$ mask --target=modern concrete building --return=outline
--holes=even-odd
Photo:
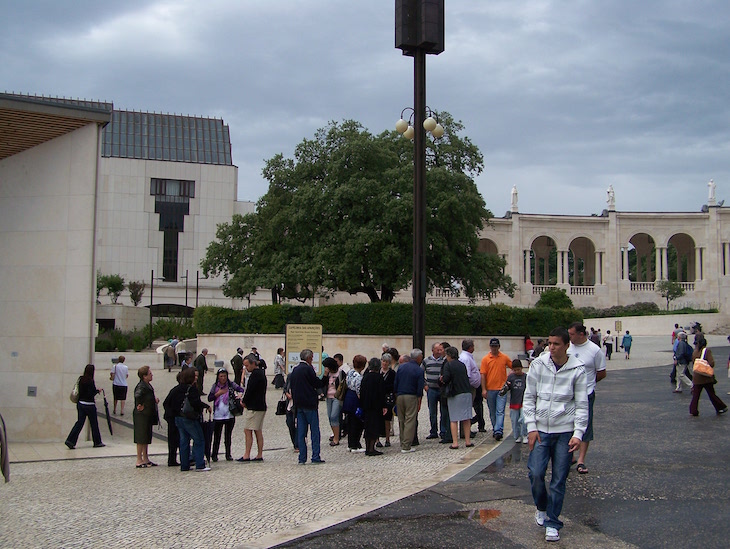
[[[219,119],[114,110],[110,103],[20,95],[0,93],[0,354],[0,408],[11,440],[57,440],[65,437],[77,414],[67,395],[86,364],[94,362],[94,335],[96,315],[96,272],[122,275],[126,281],[139,280],[148,285],[141,306],[150,306],[150,286],[154,277],[154,314],[170,311],[181,314],[197,302],[234,306],[220,291],[221,279],[198,279],[199,263],[219,224],[230,220],[234,213],[253,212],[254,203],[237,201],[237,169],[232,162],[229,128]],[[128,291],[123,293],[118,303],[130,303]]]

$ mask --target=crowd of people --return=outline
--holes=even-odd
[[[477,364],[473,339],[463,339],[460,350],[446,342],[433,342],[429,357],[417,348],[403,355],[385,343],[378,357],[354,356],[348,368],[340,352],[331,357],[323,353],[323,374],[318,377],[313,366],[314,351],[302,349],[299,362],[287,376],[282,347],[277,350],[272,384],[282,391],[282,411],[299,464],[322,464],[319,403],[324,400],[331,433],[328,445],[333,448],[346,443],[348,452],[380,457],[391,444],[396,416],[399,450],[403,454],[415,452],[418,445],[418,417],[424,398],[428,407],[428,437],[452,448],[472,447],[475,435],[488,430],[482,402],[486,401],[492,436],[497,442],[504,437],[504,417],[508,405],[514,440],[529,446],[528,473],[535,505],[535,523],[544,528],[546,541],[558,541],[563,524],[560,518],[568,472],[574,463],[578,474],[588,474],[587,453],[593,437],[593,416],[597,384],[606,377],[606,363],[619,339],[577,322],[566,328],[557,328],[535,345],[529,336],[523,338],[529,371],[525,372],[521,358],[512,358],[502,351],[499,338],[490,338],[488,351]],[[177,384],[163,401],[164,418],[168,424],[168,466],[187,470],[210,471],[205,461],[206,444],[212,461],[216,463],[223,438],[226,461],[232,461],[232,437],[237,415],[243,415],[245,450],[238,462],[263,461],[267,381],[264,362],[254,347],[246,356],[240,348],[231,360],[234,380],[226,368],[219,368],[210,390],[205,392],[204,377],[208,369],[205,349],[195,358],[183,356]],[[718,415],[729,409],[715,391],[715,360],[702,331],[694,332],[694,345],[690,345],[687,332],[676,324],[672,336],[674,362],[670,377],[676,394],[686,387],[693,393],[688,412],[697,417],[703,388]],[[156,467],[147,454],[153,428],[159,421],[158,402],[152,383],[153,373],[147,365],[138,370],[139,381],[134,390],[133,419],[138,468]],[[78,418],[65,443],[72,450],[88,417],[95,447],[103,447],[93,398],[101,391],[94,383],[95,365],[88,364],[76,385]],[[128,370],[121,355],[110,372],[114,393],[114,411],[124,415]],[[210,412],[212,423],[212,449],[203,432],[203,412]],[[629,360],[633,337],[627,329],[619,345]],[[546,482],[548,464],[553,468]]]

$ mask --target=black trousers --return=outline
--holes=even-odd
[[[362,448],[362,445],[360,441],[364,426],[362,421],[353,413],[348,413],[348,448]]]
[[[179,430],[176,425],[174,418],[170,419],[166,419],[168,426],[168,465],[173,466],[177,464],[177,453],[179,448],[180,440]]]
[[[225,427],[225,436],[224,440],[226,457],[231,457],[232,432],[235,425],[235,418],[231,418],[224,420],[214,420],[214,433],[212,450],[211,455],[213,457],[217,457],[221,439],[221,433]]]

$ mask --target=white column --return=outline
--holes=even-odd
[[[527,283],[532,282],[531,278],[530,269],[530,250],[525,250],[523,258],[524,272],[524,282]]]
[[[594,284],[597,285],[602,284],[601,261],[601,253],[597,250],[594,255]]]
[[[623,280],[629,280],[629,272],[628,247],[627,247],[622,250],[623,275]]]
[[[657,247],[655,249],[655,280],[657,281],[661,279],[661,264],[662,266],[661,257],[661,249]]]
[[[695,247],[695,281],[702,280],[702,256],[700,247]],[[727,269],[728,261],[728,256],[725,252],[725,260],[726,274],[728,273]],[[727,246],[726,242],[723,246]]]
[[[665,247],[661,248],[662,263],[662,267],[663,279],[668,280],[669,276],[668,269],[668,248]]]
[[[564,270],[563,272],[564,264],[564,252],[558,249],[557,254],[557,270],[556,283],[561,285],[564,281]]]

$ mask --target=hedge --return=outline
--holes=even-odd
[[[286,324],[322,324],[324,334],[375,335],[388,336],[410,334],[412,330],[412,305],[400,303],[367,303],[348,305],[331,305],[315,307],[288,305],[267,305],[238,310],[209,306],[200,306],[194,312],[194,328],[196,333],[214,334],[219,333],[284,334]],[[426,309],[425,335],[479,335],[497,334],[507,336],[522,336],[526,334],[547,334],[556,326],[566,326],[572,322],[583,320],[583,314],[576,309],[517,308],[500,305],[480,306],[427,304]]]

